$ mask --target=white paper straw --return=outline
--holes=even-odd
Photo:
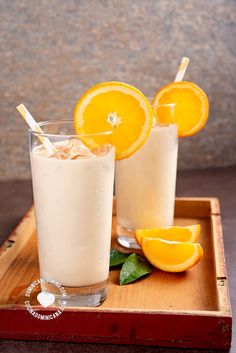
[[[16,108],[33,131],[43,134],[43,132],[42,130],[33,117],[24,105],[25,104],[21,104],[16,107]],[[42,144],[44,145],[47,151],[49,156],[55,153],[56,151],[55,147],[54,146],[50,140],[46,137],[41,135],[37,135],[37,136]]]
[[[179,82],[183,80],[186,70],[190,60],[188,57],[183,57],[179,67],[174,81],[177,82]]]

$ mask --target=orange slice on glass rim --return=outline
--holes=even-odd
[[[201,246],[199,243],[177,242],[170,241],[154,238],[142,237],[142,245],[141,243],[142,250],[145,256],[150,263],[157,268],[169,272],[182,272],[187,270],[197,264],[201,259],[203,255],[203,251]]]
[[[147,98],[136,88],[127,84],[120,82],[104,82],[96,85],[89,89],[79,100],[76,105],[74,112],[74,125],[77,134],[92,134],[89,138],[83,139],[84,143],[92,149],[104,144],[111,144],[115,147],[116,159],[121,159],[129,157],[134,153],[144,144],[150,133],[153,121],[153,112],[150,104]],[[101,134],[104,132],[112,132],[107,134]]]
[[[200,131],[205,125],[207,121],[209,112],[209,105],[207,96],[202,89],[192,82],[183,81],[181,82],[173,82],[163,87],[156,95],[153,100],[153,107],[157,121],[162,124],[174,123],[178,125],[178,133],[179,137],[191,136]],[[169,109],[166,109],[166,105],[173,105],[173,110]]]
[[[200,234],[201,228],[201,227],[198,223],[197,225],[183,226],[162,227],[158,228],[148,229],[136,229],[134,232],[137,243],[141,246],[141,238],[144,237],[159,238],[165,240],[171,241],[186,242],[196,242],[198,239]]]

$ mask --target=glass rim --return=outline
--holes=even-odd
[[[155,104],[151,103],[153,102],[154,97],[148,96],[147,98],[151,106],[151,107],[156,106],[165,106],[163,107],[167,106],[166,107],[176,106],[178,104],[176,103],[171,103],[157,104],[159,103]]]
[[[162,123],[154,122],[156,123],[152,126],[151,130],[157,128],[166,128],[172,126],[177,126],[178,128],[178,124],[174,122],[172,123],[173,122],[167,123]]]
[[[178,105],[176,104],[178,103],[168,103],[164,104],[151,104],[151,107],[163,107],[172,108]]]
[[[68,137],[72,138],[73,137],[77,138],[84,137],[92,137],[106,135],[110,135],[114,132],[111,130],[106,131],[91,133],[78,133],[80,134],[72,133],[65,134],[55,133],[48,133],[36,131],[30,128],[29,127],[28,131],[31,135],[32,134],[36,136],[53,137]],[[55,124],[71,123],[74,124],[74,120],[72,119],[54,119],[50,120],[47,120],[38,122],[39,127],[47,126]]]

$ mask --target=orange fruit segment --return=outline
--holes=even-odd
[[[153,121],[153,112],[150,104],[147,98],[136,88],[127,84],[120,82],[105,82],[96,85],[89,89],[79,100],[76,105],[74,112],[74,125],[77,134],[94,134],[94,136],[87,137],[83,140],[88,147],[92,148],[96,148],[100,145],[105,144],[111,144],[115,147],[116,159],[121,159],[129,157],[134,153],[144,144],[150,133]],[[104,132],[109,132],[106,134],[101,134]],[[100,135],[96,135],[97,133],[101,133]]]
[[[157,122],[163,124],[167,124],[174,123],[178,125],[178,131],[179,137],[191,136],[200,131],[205,125],[207,121],[209,112],[209,105],[207,96],[202,89],[192,82],[183,81],[181,82],[173,82],[163,87],[156,95],[153,100],[153,108]],[[173,109],[166,109],[167,105],[172,105]]]
[[[173,242],[156,238],[142,237],[142,242],[141,246],[144,254],[147,259],[152,265],[161,270],[168,272],[182,272],[187,270],[192,267],[199,262],[203,255],[203,249],[199,243],[177,242]]]
[[[141,238],[144,237],[159,238],[170,241],[187,242],[196,242],[198,239],[200,234],[201,228],[201,227],[198,223],[197,225],[183,226],[179,226],[165,227],[149,229],[136,229],[134,232],[137,243],[141,246]]]

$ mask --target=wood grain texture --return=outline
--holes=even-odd
[[[183,347],[212,348],[228,348],[230,344],[232,319],[228,293],[227,277],[224,262],[224,256],[219,209],[216,199],[195,199],[176,199],[175,225],[200,224],[202,228],[201,235],[199,240],[204,250],[204,257],[198,265],[185,273],[173,274],[155,270],[152,275],[131,285],[119,287],[119,270],[110,271],[109,284],[109,294],[107,299],[99,308],[67,308],[58,321],[58,325],[48,323],[44,327],[40,321],[30,317],[24,308],[25,294],[25,289],[31,282],[39,277],[37,253],[37,246],[33,210],[27,216],[28,227],[22,227],[22,222],[14,232],[15,242],[9,250],[3,243],[5,262],[0,283],[0,323],[7,316],[12,318],[7,331],[5,324],[0,324],[0,337],[9,338],[33,338],[37,331],[42,329],[42,339],[49,339],[45,327],[50,327],[50,339],[59,339],[67,341],[125,343]],[[115,215],[113,218],[112,247],[118,247],[115,235]],[[69,329],[69,321],[73,319],[74,323],[78,324],[80,329]],[[8,256],[7,252],[13,252],[15,245],[17,250],[15,256]],[[27,239],[19,251],[18,243],[22,243],[22,239]],[[95,327],[91,328],[91,321],[95,322]]]
[[[157,346],[191,348],[227,349],[230,347],[232,322],[230,317],[219,317],[213,314],[205,313],[201,315],[186,313],[163,312],[159,314],[137,312],[105,311],[102,314],[98,311],[93,309],[89,310],[79,310],[69,309],[62,314],[57,320],[50,321],[46,321],[37,320],[31,316],[23,308],[18,310],[13,310],[1,309],[1,319],[5,324],[0,326],[0,337],[31,340],[33,339],[40,340],[75,342],[109,343],[118,344],[146,345]]]
[[[18,225],[12,232],[0,248],[0,279],[4,274],[7,270],[9,266],[17,256],[26,244],[30,239],[32,235],[35,231],[34,210],[33,205],[24,216],[24,217]]]

